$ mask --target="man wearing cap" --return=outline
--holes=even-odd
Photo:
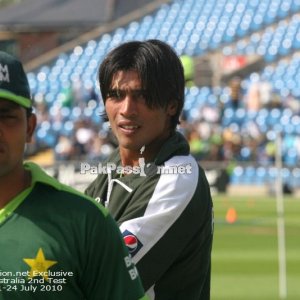
[[[0,299],[60,299],[64,300],[73,299],[145,299],[140,280],[135,267],[132,263],[117,226],[105,209],[90,198],[60,183],[48,175],[39,167],[32,163],[23,163],[23,156],[25,145],[31,140],[36,124],[36,118],[31,109],[32,105],[27,78],[20,62],[15,58],[5,53],[0,51]]]

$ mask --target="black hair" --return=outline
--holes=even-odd
[[[32,115],[33,111],[33,108],[31,107],[27,108],[26,109],[26,117],[28,118]]]
[[[136,70],[141,80],[142,88],[145,92],[146,98],[146,103],[149,108],[166,108],[171,103],[177,103],[177,109],[176,114],[172,117],[171,122],[172,129],[175,129],[177,124],[179,124],[179,119],[184,103],[184,92],[185,86],[183,66],[179,58],[173,49],[167,44],[158,40],[150,40],[146,41],[133,41],[125,43],[112,50],[107,56],[102,63],[99,70],[99,81],[102,98],[105,104],[112,83],[113,77],[118,71]]]

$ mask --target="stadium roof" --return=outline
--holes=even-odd
[[[18,29],[23,30],[27,28],[37,28],[40,30],[69,27],[90,27],[100,25],[112,20],[124,14],[133,9],[136,9],[141,6],[154,1],[146,0],[135,1],[131,0],[126,1],[118,0],[24,0],[19,3],[6,6],[0,10],[0,28],[13,29]]]

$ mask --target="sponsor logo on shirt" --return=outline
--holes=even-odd
[[[124,240],[124,241],[127,247],[129,252],[132,257],[140,250],[143,245],[139,240],[134,234],[127,230],[126,230],[122,233]]]
[[[137,269],[133,263],[130,254],[128,257],[127,255],[124,259],[125,264],[128,269],[129,277],[130,275],[131,280],[134,280],[138,278],[138,273]]]

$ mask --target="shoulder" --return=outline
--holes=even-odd
[[[199,165],[192,155],[179,155],[178,156],[174,156],[168,160],[161,166],[157,167],[159,168],[158,172],[160,176],[161,183],[172,183],[176,184],[176,187],[180,189],[187,188],[193,188],[195,189],[198,183],[199,178],[200,174],[200,169]]]
[[[62,183],[50,176],[42,169],[38,166],[32,163],[25,164],[25,168],[31,170],[32,180],[32,184],[33,188],[29,196],[34,203],[34,205],[38,207],[41,206],[47,207],[48,209],[52,208],[58,212],[61,211],[82,211],[94,210],[106,216],[108,212],[92,198],[78,191],[73,188]]]
[[[68,213],[76,213],[83,214],[81,213],[96,214],[100,214],[106,216],[108,213],[106,209],[92,198],[70,187],[60,183],[54,187],[42,183],[38,183],[33,190],[32,193],[35,198],[44,205],[50,204],[57,212],[62,211],[68,211]]]
[[[193,202],[197,205],[205,205],[204,203],[210,202],[210,188],[203,170],[192,155],[183,155],[181,156],[174,156],[165,162],[163,166],[158,170],[159,176],[157,181],[150,201],[159,202],[163,199],[169,200],[170,205],[185,206]]]
[[[180,207],[185,207],[189,202],[193,201],[195,194],[197,194],[202,180],[199,166],[195,159],[190,155],[181,155],[179,156],[174,156],[168,160],[162,165],[156,167],[156,174],[152,176],[147,177],[139,187],[136,194],[141,202],[143,198],[147,203],[148,209],[152,204],[156,211],[158,206],[166,207],[164,206],[166,205],[171,208]]]

